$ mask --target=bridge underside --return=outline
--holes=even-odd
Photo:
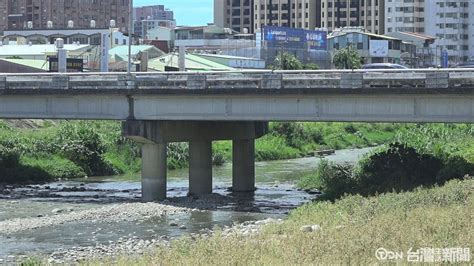
[[[232,191],[237,192],[251,192],[255,190],[255,139],[264,135],[267,131],[268,124],[264,122],[222,122],[170,121],[147,121],[129,120],[123,123],[123,135],[138,142],[142,143],[142,198],[145,202],[166,199],[167,170],[167,143],[174,142],[189,142],[189,195],[200,195],[212,193],[212,140],[233,140],[233,180]]]
[[[472,93],[425,93],[409,92],[394,94],[384,93],[383,90],[373,94],[367,94],[350,91],[343,93],[302,93],[286,94],[282,91],[275,93],[240,94],[226,95],[222,93],[184,94],[121,95],[115,94],[108,95],[98,94],[63,95],[0,95],[0,117],[19,119],[25,118],[50,119],[96,119],[125,120],[129,118],[140,120],[235,121],[337,121],[360,122],[474,122],[474,97]]]

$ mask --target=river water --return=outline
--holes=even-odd
[[[107,223],[99,221],[83,222],[71,222],[43,227],[38,229],[24,230],[14,233],[0,235],[0,261],[7,261],[7,257],[36,254],[45,255],[60,249],[106,244],[124,237],[137,237],[141,239],[149,239],[159,236],[177,237],[184,234],[195,233],[203,229],[211,229],[215,226],[222,226],[269,218],[285,218],[289,211],[315,198],[316,194],[297,190],[295,186],[299,178],[306,173],[314,171],[321,159],[312,157],[290,160],[262,162],[256,163],[256,181],[257,191],[252,195],[234,195],[226,189],[231,186],[232,164],[227,164],[213,169],[214,193],[227,199],[208,211],[197,211],[152,218]],[[77,212],[101,207],[116,203],[139,202],[141,185],[139,175],[131,176],[105,177],[61,182],[16,188],[9,194],[0,194],[0,222],[16,219],[51,216],[56,209],[62,212]],[[188,168],[168,172],[168,197],[179,200],[186,198],[188,183]],[[371,148],[351,150],[340,150],[325,159],[337,162],[355,162],[363,155],[369,152]],[[177,221],[187,229],[170,226],[172,221]]]

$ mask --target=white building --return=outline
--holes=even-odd
[[[437,0],[435,1],[426,1],[425,12],[425,20],[426,34],[436,37],[436,41],[433,46],[437,55],[444,51],[448,51],[448,64],[453,65],[474,59],[474,3],[470,0]]]
[[[412,1],[400,0],[385,0],[385,33],[398,32],[410,32],[425,33],[425,18],[424,14],[425,6],[425,1],[416,0]]]
[[[436,37],[435,43],[431,46],[432,52],[435,56],[437,65],[441,65],[441,55],[444,50],[448,53],[448,61],[449,65],[455,65],[459,63],[474,60],[474,2],[470,0],[414,0],[410,1],[402,0],[386,0],[385,10],[386,16],[385,30],[387,33],[396,32],[414,32]]]

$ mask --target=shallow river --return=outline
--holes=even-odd
[[[227,164],[213,169],[214,192],[229,199],[212,210],[170,215],[160,218],[151,218],[107,223],[99,221],[71,222],[8,234],[0,234],[0,261],[7,261],[7,257],[34,254],[48,254],[61,248],[65,249],[82,246],[93,246],[98,243],[105,244],[123,237],[137,237],[141,239],[148,239],[165,235],[171,237],[198,232],[203,229],[211,229],[216,225],[221,226],[253,220],[261,220],[267,218],[284,218],[290,210],[313,199],[318,195],[297,190],[295,185],[299,177],[314,170],[321,160],[313,157],[282,161],[256,162],[256,171],[257,191],[252,195],[234,195],[226,190],[231,184],[232,164]],[[31,186],[13,189],[14,193],[0,195],[0,222],[19,218],[42,217],[52,216],[54,211],[73,212],[101,207],[111,204],[126,202],[138,202],[140,198],[140,182],[139,175],[131,176],[105,177],[71,181],[65,181],[35,186]],[[188,169],[168,171],[168,198],[186,198],[188,184]],[[354,162],[371,149],[341,150],[326,158],[331,161],[344,162]],[[172,221],[177,221],[187,229],[170,226]]]

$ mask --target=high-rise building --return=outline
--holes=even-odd
[[[434,45],[434,52],[439,55],[444,51],[448,54],[448,63],[452,65],[463,62],[474,60],[474,3],[470,0],[435,0],[425,4],[425,31],[427,35],[436,37],[436,41]]]
[[[154,5],[152,6],[135,7],[134,10],[134,20],[138,21],[143,20],[151,19],[154,20],[174,20],[174,12],[170,10],[166,9],[164,5]]]
[[[320,26],[321,20],[321,0],[254,0],[255,19],[254,24],[254,30],[260,29],[266,26],[274,26],[298,28],[310,29],[312,30]]]
[[[0,30],[10,29],[11,30],[27,28],[30,21],[33,28],[40,29],[47,28],[49,20],[54,28],[66,28],[71,20],[75,28],[85,28],[90,27],[90,21],[94,20],[97,28],[104,28],[109,27],[110,20],[115,20],[118,27],[125,32],[128,27],[128,8],[129,0],[102,0],[98,1],[68,0],[0,0],[0,10],[1,14],[0,21]]]
[[[396,32],[404,32],[425,33],[425,15],[424,17],[425,1],[423,0],[408,1],[392,0],[388,0],[385,4],[385,15],[386,19],[385,24],[385,33]]]
[[[326,28],[331,31],[337,28],[348,27],[363,27],[366,31],[377,34],[383,34],[385,30],[385,0],[321,0],[321,27]]]
[[[214,0],[214,22],[217,26],[221,27],[230,28],[237,32],[243,33],[247,31],[250,33],[253,33],[253,17],[254,13],[253,4],[255,0]]]
[[[174,19],[174,14],[172,10],[167,9],[162,5],[156,5],[152,6],[148,6],[138,7],[134,8],[134,34],[146,39],[149,32],[150,31],[159,27],[176,28],[176,22]]]
[[[385,9],[387,19],[385,28],[387,32],[407,32],[420,33],[436,37],[435,43],[431,46],[432,52],[435,56],[435,62],[439,65],[441,65],[442,54],[447,54],[448,58],[448,64],[453,65],[467,61],[474,60],[474,15],[474,3],[469,0],[436,0],[431,1],[421,0],[406,1],[398,0],[387,0]]]

